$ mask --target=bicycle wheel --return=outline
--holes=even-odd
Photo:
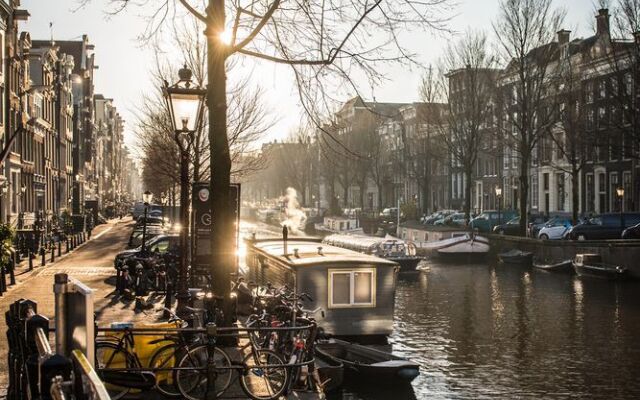
[[[276,399],[286,392],[289,372],[283,360],[275,352],[264,349],[258,349],[253,351],[244,358],[243,362],[247,367],[247,373],[240,376],[240,382],[242,390],[252,399],[257,400],[265,400]],[[265,365],[274,365],[274,367],[266,368],[261,368]],[[282,365],[282,367],[277,367],[277,365]]]
[[[120,346],[117,343],[104,341],[106,342],[96,342],[95,347],[95,362],[99,375],[101,369],[118,368],[126,368],[133,367],[135,364],[134,357]],[[105,386],[112,400],[117,400],[129,393],[130,389],[105,382]]]
[[[155,371],[156,379],[156,389],[163,395],[170,398],[180,398],[181,396],[180,392],[177,387],[175,377],[175,370],[159,370]],[[176,344],[169,344],[157,350],[153,355],[149,363],[149,367],[162,369],[167,368],[172,368],[176,365],[176,361],[179,349]]]
[[[207,345],[199,345],[188,350],[181,358],[175,376],[176,383],[181,395],[185,398],[192,400],[200,400],[204,399],[206,395],[208,382],[207,375],[208,354]],[[229,387],[232,375],[230,357],[221,349],[216,347],[214,357],[216,368],[228,368],[218,370],[215,382],[215,386],[218,396],[221,396],[224,391]]]

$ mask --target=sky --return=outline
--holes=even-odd
[[[80,40],[83,34],[87,34],[90,40],[94,44],[98,69],[96,73],[96,91],[112,99],[127,123],[125,127],[125,142],[131,147],[135,142],[133,131],[136,118],[136,109],[144,95],[160,89],[151,82],[149,73],[154,64],[154,55],[148,46],[141,46],[138,37],[144,30],[145,24],[141,10],[132,8],[116,15],[105,14],[109,0],[92,0],[88,6],[78,10],[78,0],[22,0],[22,8],[30,12],[32,18],[21,26],[21,30],[30,31],[32,40],[53,38],[60,40]],[[255,67],[245,65],[244,71],[250,72],[253,83],[264,90],[266,103],[278,121],[269,131],[265,141],[284,138],[301,123],[302,113],[289,70],[284,68],[262,63]],[[468,29],[491,31],[491,23],[498,15],[498,0],[457,0],[457,6],[449,27],[459,35]],[[417,69],[411,71],[395,69],[385,71],[390,79],[376,90],[376,100],[384,102],[406,102],[417,101],[421,71]],[[595,12],[594,0],[555,0],[554,4],[567,10],[565,29],[573,30],[572,37],[589,36],[592,30]],[[408,38],[410,47],[417,50],[424,65],[435,63],[448,43],[456,39],[456,35],[439,36],[423,34]]]

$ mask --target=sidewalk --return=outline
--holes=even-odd
[[[37,254],[32,261],[32,270],[29,269],[29,262],[28,257],[22,259],[15,267],[14,273],[16,284],[14,285],[9,285],[9,273],[6,274],[7,290],[4,294],[0,294],[0,299],[9,292],[20,284],[39,272],[40,269],[51,267],[56,265],[75,252],[76,252],[82,248],[90,241],[85,236],[85,242],[79,245],[74,250],[70,250],[67,254],[65,244],[62,245],[60,256],[58,256],[57,249],[55,253],[55,261],[51,263],[51,251],[45,253],[45,266],[43,267],[41,263],[41,255]],[[94,228],[91,237],[92,240],[111,230],[115,221],[109,223],[100,225]]]

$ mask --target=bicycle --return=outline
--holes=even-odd
[[[113,336],[105,340],[96,342],[96,359],[98,370],[104,376],[104,372],[113,369],[147,370],[153,371],[154,387],[163,395],[170,398],[179,398],[184,397],[195,400],[199,400],[203,397],[195,397],[187,395],[193,388],[188,389],[187,382],[181,382],[174,367],[175,361],[179,357],[178,367],[189,362],[194,365],[193,358],[201,354],[192,350],[200,349],[202,340],[197,335],[191,343],[182,332],[147,341],[147,345],[156,345],[166,341],[167,344],[160,347],[151,354],[148,365],[144,365],[136,351],[134,334],[133,330],[125,328],[121,337]],[[228,388],[231,380],[230,359],[221,349],[216,348],[215,358],[217,367],[226,372],[219,374],[216,380],[216,386],[221,388],[219,395]],[[128,387],[127,382],[119,381],[110,383],[108,379],[104,379],[108,384],[108,391],[112,399],[116,400],[121,398],[137,387],[135,386]],[[174,315],[173,322],[183,326],[185,322]],[[188,309],[194,315],[202,310]]]

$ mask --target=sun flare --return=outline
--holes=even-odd
[[[225,30],[219,34],[219,37],[222,42],[227,45],[231,45],[232,37],[232,33],[229,29]]]

